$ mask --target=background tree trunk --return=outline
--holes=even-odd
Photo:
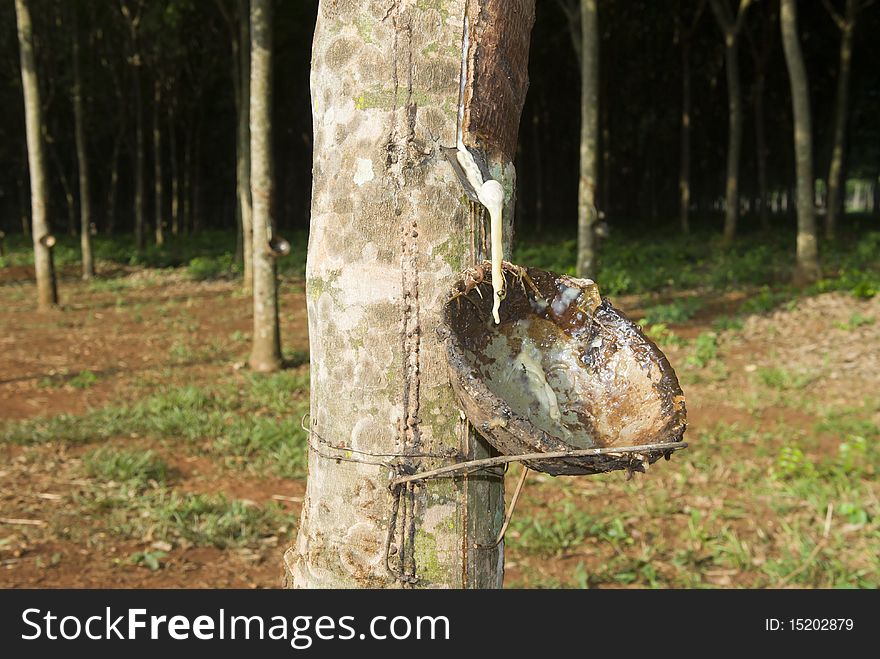
[[[841,38],[837,79],[837,89],[835,102],[832,153],[828,176],[825,233],[827,239],[834,239],[838,215],[843,209],[843,196],[841,192],[843,181],[843,164],[847,116],[849,83],[852,55],[852,42],[858,8],[858,0],[846,0],[845,17],[837,22],[841,30]]]
[[[31,219],[38,308],[44,310],[54,307],[58,301],[51,248],[45,244],[50,234],[50,227],[47,215],[47,197],[45,162],[42,135],[42,124],[40,94],[33,47],[33,30],[28,0],[15,0],[16,19],[20,54],[28,158],[31,192]]]
[[[167,131],[169,142],[169,155],[171,186],[170,194],[171,200],[171,234],[176,237],[180,234],[180,183],[177,138],[177,128],[175,120],[176,114],[174,110],[174,105],[169,104],[168,130]]]
[[[237,68],[240,84],[239,88],[240,102],[238,111],[236,169],[237,196],[242,228],[243,287],[248,291],[253,287],[254,269],[254,239],[253,210],[250,175],[251,161],[251,150],[249,125],[250,117],[250,90],[251,62],[250,9],[248,0],[239,0],[240,25],[239,50],[238,56],[240,64]],[[232,75],[236,75],[235,66]]]
[[[117,213],[118,179],[119,181],[119,157],[123,138],[124,130],[120,130],[114,139],[110,160],[106,215],[106,226],[105,228],[107,235],[113,234],[116,225]]]
[[[253,201],[253,227],[252,231],[254,328],[249,364],[252,370],[266,372],[277,371],[281,366],[281,353],[277,295],[278,291],[275,260],[268,248],[268,241],[273,225],[273,206],[274,188],[272,158],[272,0],[252,0],[250,8],[251,35],[250,62],[250,123],[251,185],[250,196]]]
[[[680,227],[683,234],[687,235],[690,231],[689,213],[690,207],[690,133],[691,111],[691,84],[690,61],[690,45],[689,40],[682,36],[681,47],[682,95],[680,151],[679,192]]]
[[[82,279],[87,280],[93,279],[95,272],[91,244],[91,215],[89,167],[84,123],[80,61],[78,15],[78,7],[75,3],[70,11],[73,17],[71,30],[72,34],[73,102],[76,146],[78,167],[80,206],[80,235],[82,262]]]
[[[135,64],[133,68],[132,83],[134,88],[135,120],[134,206],[135,224],[135,238],[136,248],[140,253],[145,247],[144,193],[145,183],[145,174],[144,170],[145,164],[143,101],[140,76],[140,64]]]
[[[760,224],[763,230],[769,230],[769,215],[767,205],[768,186],[767,181],[767,161],[768,151],[766,142],[764,101],[765,85],[766,78],[763,73],[756,75],[754,91],[755,138],[758,197],[757,201]]]
[[[739,71],[738,38],[750,0],[740,0],[737,16],[733,15],[726,0],[709,0],[724,39],[725,49],[725,61],[729,114],[727,161],[725,192],[724,225],[723,235],[725,244],[730,244],[735,237],[739,212],[739,169],[742,139],[742,112],[741,87]]]
[[[746,26],[745,31],[754,67],[753,102],[755,129],[755,141],[758,197],[756,202],[761,228],[766,231],[770,228],[769,221],[768,175],[767,166],[769,149],[767,145],[766,128],[765,95],[768,65],[777,33],[775,28],[776,14],[773,7],[762,6],[760,14],[760,35],[757,40],[750,29]]]
[[[439,9],[414,3],[395,4],[388,15],[378,6],[367,14],[351,6],[321,2],[314,41],[311,82],[314,123],[314,175],[307,283],[312,374],[308,489],[297,544],[285,557],[292,585],[299,587],[392,587],[411,582],[418,587],[499,587],[503,570],[503,547],[475,548],[494,541],[503,518],[502,474],[491,473],[430,481],[394,494],[387,489],[391,472],[381,454],[433,455],[403,461],[425,469],[455,460],[486,456],[489,449],[461,416],[445,370],[445,348],[436,333],[442,308],[457,273],[487,256],[482,209],[462,203],[462,189],[437,146],[456,144],[457,127],[466,143],[484,147],[493,177],[505,186],[505,238],[509,241],[515,194],[514,156],[520,115],[526,91],[529,37],[535,6],[530,0],[449,0]],[[360,40],[340,31],[354,20],[360,12]],[[460,123],[445,107],[460,107]],[[346,89],[356,94],[353,108]]]
[[[164,245],[164,207],[161,127],[160,119],[161,115],[162,93],[160,73],[157,73],[154,83],[153,106],[153,146],[154,156],[153,160],[154,166],[154,199],[155,239],[156,245]]]
[[[737,43],[735,37],[729,39],[725,46],[725,66],[728,91],[729,122],[725,196],[724,227],[723,231],[724,241],[727,245],[735,239],[739,210],[739,167],[742,138],[742,127],[741,92],[739,76],[738,51]]]
[[[798,220],[796,281],[800,284],[815,281],[820,276],[814,202],[814,185],[812,155],[812,133],[808,83],[797,28],[796,0],[781,0],[780,22],[786,63],[789,75],[794,119],[794,140],[797,186],[797,216]]]
[[[691,165],[691,131],[692,109],[691,82],[691,46],[693,37],[705,7],[705,0],[700,0],[693,15],[690,20],[686,20],[686,14],[680,0],[676,29],[680,47],[682,84],[681,97],[680,154],[679,187],[679,199],[680,227],[683,234],[687,235],[690,231],[691,177],[690,173]]]
[[[594,228],[598,213],[596,203],[598,156],[597,158],[599,122],[599,36],[597,6],[596,0],[581,0],[581,114],[580,165],[578,203],[578,245],[577,274],[581,277],[596,277],[596,262]]]

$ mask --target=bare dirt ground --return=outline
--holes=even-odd
[[[690,449],[626,483],[618,474],[573,480],[531,475],[506,541],[508,586],[877,586],[878,496],[875,446],[880,410],[880,298],[861,301],[841,292],[800,299],[788,308],[744,318],[741,328],[713,330],[713,320],[733,314],[746,293],[711,298],[689,322],[673,326],[661,343],[680,376],[688,400]],[[63,273],[61,310],[38,314],[32,309],[33,287],[27,268],[0,269],[0,424],[0,487],[0,587],[278,587],[281,579],[281,554],[294,537],[305,481],[219,459],[177,439],[124,432],[101,441],[100,446],[153,453],[168,466],[168,480],[159,498],[221,494],[254,509],[274,508],[268,530],[247,541],[227,543],[187,539],[163,540],[147,518],[147,509],[115,517],[142,489],[102,500],[114,488],[83,467],[97,443],[60,441],[23,442],[3,440],[3,429],[38,418],[88,414],[142,399],[160,387],[243,382],[251,321],[250,302],[232,281],[193,282],[180,271],[121,269],[92,285],[77,281],[75,272]],[[288,280],[281,291],[282,335],[287,352],[300,354],[308,349],[303,283]],[[638,315],[638,299],[617,300],[617,305]]]

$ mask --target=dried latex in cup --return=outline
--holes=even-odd
[[[623,455],[627,446],[680,442],[686,427],[685,399],[677,378],[665,355],[637,326],[599,294],[598,286],[592,281],[504,263],[506,295],[500,309],[500,325],[492,319],[491,263],[487,262],[462,274],[444,308],[443,324],[451,381],[470,423],[502,454],[515,455],[605,447],[621,448],[621,454],[566,458],[525,462],[531,468],[551,474],[588,474],[633,467],[632,457]],[[648,464],[670,452],[658,449],[640,457]]]

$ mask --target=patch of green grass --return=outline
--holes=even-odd
[[[815,378],[811,375],[803,373],[794,373],[786,369],[775,367],[759,367],[756,372],[757,379],[765,386],[780,391],[796,389],[802,389],[809,385]]]
[[[644,331],[646,335],[661,347],[674,346],[679,347],[687,345],[687,340],[678,336],[663,323],[657,323],[646,327]]]
[[[871,325],[875,322],[875,317],[864,316],[858,312],[853,312],[847,323],[837,322],[835,323],[835,327],[847,331],[852,331],[860,327]]]
[[[157,484],[163,484],[167,481],[169,470],[167,463],[151,450],[143,451],[135,451],[105,447],[87,453],[83,458],[83,463],[87,474],[91,477],[98,478],[104,481],[124,482],[142,488],[147,486],[151,481]]]
[[[718,359],[718,348],[717,335],[713,332],[704,332],[694,339],[692,349],[686,360],[686,365],[697,368],[704,368]]]
[[[548,556],[562,553],[579,546],[589,535],[613,543],[628,543],[632,542],[620,519],[615,517],[606,522],[576,508],[572,502],[564,501],[561,509],[549,515],[540,514],[530,517],[524,517],[513,520],[512,527],[518,537],[517,546],[527,553]]]
[[[190,278],[196,281],[199,281],[222,278],[230,278],[239,275],[239,267],[235,262],[232,254],[227,253],[215,256],[197,256],[190,261],[187,267],[187,273]]]
[[[270,471],[285,477],[301,477],[306,471],[306,433],[301,427],[301,420],[308,408],[308,370],[281,372],[267,376],[248,374],[240,383],[226,382],[213,387],[182,386],[162,388],[137,402],[100,408],[83,415],[66,415],[0,424],[0,441],[26,445],[57,441],[75,443],[98,442],[113,438],[137,435],[174,441],[183,440],[188,446],[206,439],[210,441],[209,447],[199,446],[219,457],[230,458],[230,464],[260,471]]]
[[[691,319],[703,306],[703,300],[700,298],[689,297],[676,300],[670,303],[657,305],[647,308],[645,313],[644,322],[651,324],[681,324]]]
[[[127,491],[94,492],[81,498],[80,505],[105,517],[111,533],[120,537],[140,539],[149,534],[153,537],[171,544],[189,543],[200,546],[212,546],[221,549],[246,546],[256,546],[264,538],[288,533],[295,524],[295,517],[275,503],[262,506],[244,500],[228,499],[222,495],[181,494],[162,488],[141,493],[138,497],[131,497]]]
[[[737,316],[719,316],[713,320],[712,325],[713,330],[717,332],[732,331],[739,331],[743,329],[744,324],[742,318]]]
[[[73,387],[79,389],[88,389],[99,381],[99,377],[93,372],[89,370],[83,370],[68,381],[68,384]]]

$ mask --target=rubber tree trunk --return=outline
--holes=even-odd
[[[491,547],[503,521],[503,474],[491,473],[433,480],[390,492],[391,454],[409,454],[392,460],[404,469],[426,470],[453,461],[486,456],[489,450],[461,415],[446,372],[444,346],[437,334],[441,312],[457,273],[488,256],[483,210],[467,203],[452,169],[437,147],[456,145],[458,127],[465,144],[483,147],[493,176],[505,189],[505,234],[509,243],[515,188],[514,158],[521,110],[526,91],[529,37],[534,15],[534,0],[448,0],[440,11],[434,4],[409,2],[371,8],[321,1],[312,50],[311,95],[314,124],[314,175],[306,285],[311,349],[311,393],[309,477],[297,544],[284,555],[290,584],[296,587],[499,587],[503,573],[503,544]],[[348,29],[358,17],[358,32]]]
[[[44,149],[42,138],[42,113],[38,80],[33,47],[33,30],[28,0],[15,0],[16,18],[20,55],[26,130],[26,136],[31,192],[31,230],[34,248],[34,259],[38,309],[43,310],[51,308],[58,303],[51,248],[50,229],[47,213],[47,194]]]
[[[725,63],[728,94],[729,119],[725,195],[724,226],[723,235],[725,244],[731,243],[735,239],[739,210],[739,168],[742,138],[742,111],[741,90],[739,74],[738,45],[736,36],[725,36]]]
[[[757,73],[754,88],[755,139],[756,153],[758,198],[757,202],[761,227],[765,230],[769,229],[768,196],[767,171],[767,161],[768,151],[766,139],[764,98],[766,79],[764,73]]]
[[[820,275],[814,201],[814,185],[812,155],[812,134],[808,82],[798,34],[796,6],[796,0],[781,0],[780,23],[785,57],[790,82],[794,120],[794,139],[797,191],[797,218],[798,222],[796,283],[801,284],[815,281]]]
[[[281,356],[278,308],[278,290],[275,260],[268,248],[269,237],[272,229],[274,188],[272,156],[272,0],[252,0],[250,7],[251,37],[250,60],[250,123],[251,185],[250,196],[253,202],[253,335],[249,364],[252,371],[271,372],[281,368]]]
[[[581,277],[595,277],[596,261],[594,229],[598,213],[596,204],[599,134],[599,38],[597,0],[581,0],[581,7],[581,111],[580,166],[578,198],[578,247],[577,274]]]
[[[690,174],[691,154],[690,141],[691,119],[691,76],[690,53],[690,39],[682,35],[680,45],[682,80],[680,143],[679,200],[680,226],[682,233],[686,235],[690,233]]]
[[[844,20],[841,30],[841,37],[834,118],[832,155],[828,175],[828,190],[825,232],[827,238],[834,239],[838,215],[843,208],[841,191],[843,183],[843,165],[848,101],[849,81],[851,68],[853,35],[858,7],[858,0],[847,0]]]
[[[724,224],[723,236],[725,244],[730,244],[735,237],[739,212],[739,171],[742,137],[742,106],[738,48],[739,36],[747,10],[752,0],[739,0],[737,12],[733,14],[727,0],[710,0],[710,5],[723,36],[725,48],[725,63],[729,111],[728,142],[725,193]]]
[[[240,30],[238,55],[239,59],[239,67],[233,67],[233,75],[238,75],[240,80],[239,91],[240,100],[238,108],[236,167],[237,196],[242,230],[243,287],[248,291],[253,287],[254,267],[254,243],[253,212],[250,175],[251,151],[249,126],[250,114],[250,56],[251,44],[248,0],[239,0]]]
[[[143,111],[143,95],[141,87],[140,70],[140,65],[138,61],[133,64],[132,81],[134,90],[135,118],[134,206],[135,224],[135,240],[137,252],[143,251],[145,244],[145,170],[144,120]]]
[[[153,152],[154,174],[154,205],[155,239],[156,245],[164,245],[164,205],[161,126],[160,120],[161,116],[162,95],[161,82],[158,76],[154,83],[153,106]]]
[[[106,217],[106,233],[111,236],[115,230],[117,215],[118,182],[119,178],[119,159],[123,137],[123,132],[121,129],[115,136],[110,158],[110,168],[108,186]]]
[[[175,120],[175,114],[173,106],[169,106],[169,111],[167,132],[169,141],[169,152],[170,174],[171,187],[170,191],[171,203],[171,234],[176,237],[180,234],[180,183],[177,138],[177,128]]]
[[[89,165],[84,124],[80,54],[77,14],[78,9],[75,4],[71,11],[73,16],[72,33],[73,86],[72,90],[75,128],[75,135],[79,181],[80,217],[80,232],[82,271],[82,279],[87,280],[93,279],[95,272],[91,242],[91,209]]]

